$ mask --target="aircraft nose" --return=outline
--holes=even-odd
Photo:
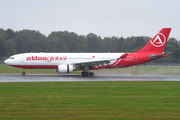
[[[3,62],[6,64],[8,64],[8,60],[7,59]]]

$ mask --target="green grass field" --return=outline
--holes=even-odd
[[[55,82],[19,83],[0,83],[0,119],[69,119],[73,120],[98,119],[108,120],[111,119],[126,119],[133,120],[137,119],[148,120],[152,120],[156,119],[159,120],[180,119],[180,82],[144,82],[139,82]]]
[[[141,75],[145,74],[146,75],[180,75],[180,67],[126,67],[128,68],[113,69],[109,69],[105,70],[107,69],[96,70],[92,71],[96,74],[97,73],[102,74],[100,73],[107,74],[126,74]],[[27,74],[59,74],[57,73],[56,73],[54,69],[27,69],[25,70]],[[0,65],[0,73],[17,73],[21,74],[22,72],[23,71],[19,68],[15,68],[10,66],[4,65]],[[79,74],[83,71],[81,70],[79,71],[74,71],[73,74]]]
[[[131,120],[140,119],[145,120],[143,119],[150,120],[155,119],[159,120],[180,119],[180,82],[159,82],[155,81],[150,82],[146,81],[138,81],[124,82],[119,82],[52,82],[20,83],[0,83],[0,119],[58,119],[69,120],[100,119],[104,120],[119,119],[126,119]],[[146,74],[151,75],[155,74],[168,75],[180,75],[180,67],[131,67],[127,68],[107,70],[99,70],[93,71],[97,74],[105,73],[106,74]],[[21,69],[12,67],[5,65],[0,65],[0,73],[17,73],[21,74]],[[39,69],[35,70],[27,69],[26,72],[28,74],[57,74],[54,70],[44,69]],[[75,74],[80,74],[81,71],[76,71]]]

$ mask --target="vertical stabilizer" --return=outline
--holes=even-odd
[[[161,31],[158,31],[160,32],[156,34],[145,47],[135,53],[151,52],[157,53],[161,53],[163,52],[169,36],[171,29],[172,28],[165,28],[161,29]]]

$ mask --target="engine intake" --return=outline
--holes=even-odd
[[[58,65],[58,67],[57,72],[62,73],[72,73],[74,69],[73,66],[74,65]]]

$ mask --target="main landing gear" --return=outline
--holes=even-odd
[[[89,76],[87,75],[91,76],[94,76],[94,73],[92,72],[84,72],[84,71],[80,74],[83,76]]]
[[[89,76],[87,75],[91,76],[94,76],[94,73],[93,72],[89,72],[89,66],[87,65],[88,66],[84,66],[84,71],[80,74],[83,76]]]
[[[22,75],[26,75],[25,71],[22,67],[22,72],[23,70]]]

